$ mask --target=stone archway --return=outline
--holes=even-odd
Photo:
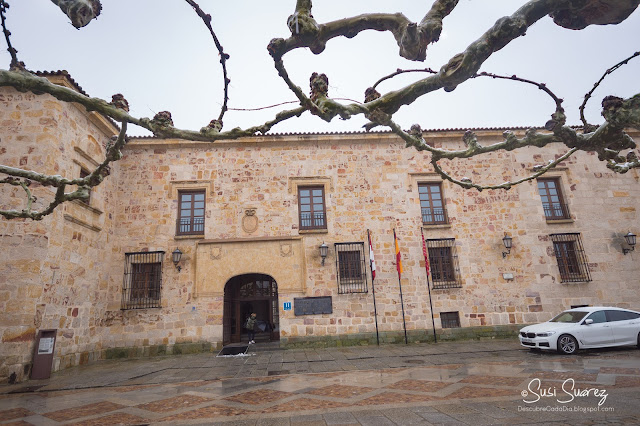
[[[269,275],[253,273],[239,275],[229,279],[225,285],[224,292],[223,325],[223,344],[242,342],[247,340],[243,325],[246,319],[252,312],[256,313],[259,321],[255,341],[274,341],[279,340],[279,313],[277,284],[274,278]]]

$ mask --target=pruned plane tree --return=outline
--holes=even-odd
[[[345,102],[329,97],[329,79],[325,74],[313,73],[310,77],[310,94],[299,86],[288,73],[284,59],[289,52],[304,48],[319,56],[327,49],[327,42],[337,37],[352,38],[364,31],[373,30],[387,33],[397,41],[399,56],[412,61],[425,62],[429,44],[438,42],[448,17],[455,8],[464,7],[464,3],[457,0],[434,0],[429,9],[426,3],[424,16],[420,22],[412,22],[401,13],[368,13],[324,23],[314,20],[311,0],[298,0],[291,5],[293,13],[281,20],[291,35],[287,38],[273,38],[264,52],[272,57],[275,70],[298,100],[298,107],[279,111],[272,120],[245,128],[223,129],[223,120],[227,107],[230,78],[225,65],[231,56],[223,49],[221,42],[226,34],[219,39],[212,25],[212,17],[193,0],[185,0],[207,28],[219,55],[223,78],[224,97],[219,115],[201,129],[187,130],[175,127],[169,111],[158,112],[153,118],[135,117],[130,114],[127,101],[118,93],[110,101],[87,96],[76,91],[50,83],[46,78],[38,76],[20,61],[10,33],[9,3],[0,0],[0,12],[4,36],[11,59],[9,70],[0,70],[0,86],[10,86],[21,92],[46,93],[62,101],[76,103],[112,119],[120,125],[120,134],[107,146],[105,160],[83,178],[69,179],[0,164],[0,184],[21,187],[26,197],[23,210],[1,210],[0,214],[8,219],[23,218],[39,220],[67,201],[87,198],[90,188],[100,184],[109,173],[110,164],[121,157],[121,149],[127,142],[127,125],[141,126],[159,137],[211,142],[267,133],[278,123],[298,117],[307,111],[328,123],[337,117],[344,120],[360,115],[367,118],[366,131],[376,127],[387,128],[404,140],[407,146],[430,153],[430,160],[436,172],[446,179],[465,188],[507,190],[514,185],[538,177],[578,151],[593,152],[611,170],[621,174],[639,166],[635,142],[624,130],[640,128],[640,93],[624,98],[608,96],[602,100],[602,124],[591,124],[585,119],[584,108],[594,91],[605,78],[640,55],[637,51],[607,69],[586,95],[580,108],[581,126],[568,126],[561,98],[543,83],[514,75],[499,75],[480,70],[486,60],[517,38],[524,36],[529,28],[541,19],[552,19],[555,24],[566,29],[578,31],[592,25],[614,25],[623,22],[637,9],[640,0],[532,0],[490,25],[482,35],[436,70],[430,68],[398,70],[381,78],[370,86],[363,95],[362,102]],[[549,120],[537,129],[529,129],[521,138],[506,130],[502,141],[486,146],[481,145],[473,132],[465,132],[463,150],[448,150],[431,146],[422,136],[421,125],[394,122],[394,113],[422,97],[441,89],[448,92],[475,78],[508,79],[521,84],[535,86],[551,98],[555,107]],[[530,176],[511,182],[480,184],[465,178],[455,179],[440,165],[442,159],[462,159],[502,150],[509,151],[529,146],[542,148],[551,143],[565,144],[566,152],[554,160],[536,166]],[[90,24],[100,13],[103,6],[99,0],[52,0],[78,29]],[[381,93],[377,90],[381,82],[406,73],[417,76],[413,82],[398,90]],[[30,189],[32,184],[55,187],[55,196],[35,210],[35,197]]]

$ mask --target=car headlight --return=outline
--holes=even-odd
[[[536,336],[539,337],[549,337],[557,333],[554,331],[550,331],[548,332],[536,333]]]

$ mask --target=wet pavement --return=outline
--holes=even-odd
[[[64,370],[45,380],[32,380],[17,384],[0,386],[0,425],[134,425],[215,424],[238,425],[428,425],[551,424],[640,424],[640,351],[634,347],[584,351],[575,356],[563,356],[549,352],[534,352],[520,347],[515,339],[478,342],[453,342],[413,345],[392,345],[339,348],[282,350],[269,344],[250,346],[247,355],[219,357],[214,353],[133,360],[110,360]]]

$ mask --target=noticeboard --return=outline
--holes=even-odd
[[[48,330],[40,330],[37,336],[36,344],[34,350],[33,364],[30,377],[32,379],[46,379],[50,377],[51,372],[55,346],[57,330],[53,329]]]
[[[316,297],[294,298],[294,312],[295,316],[319,314],[328,314],[332,313],[332,296],[324,296],[322,297]]]

